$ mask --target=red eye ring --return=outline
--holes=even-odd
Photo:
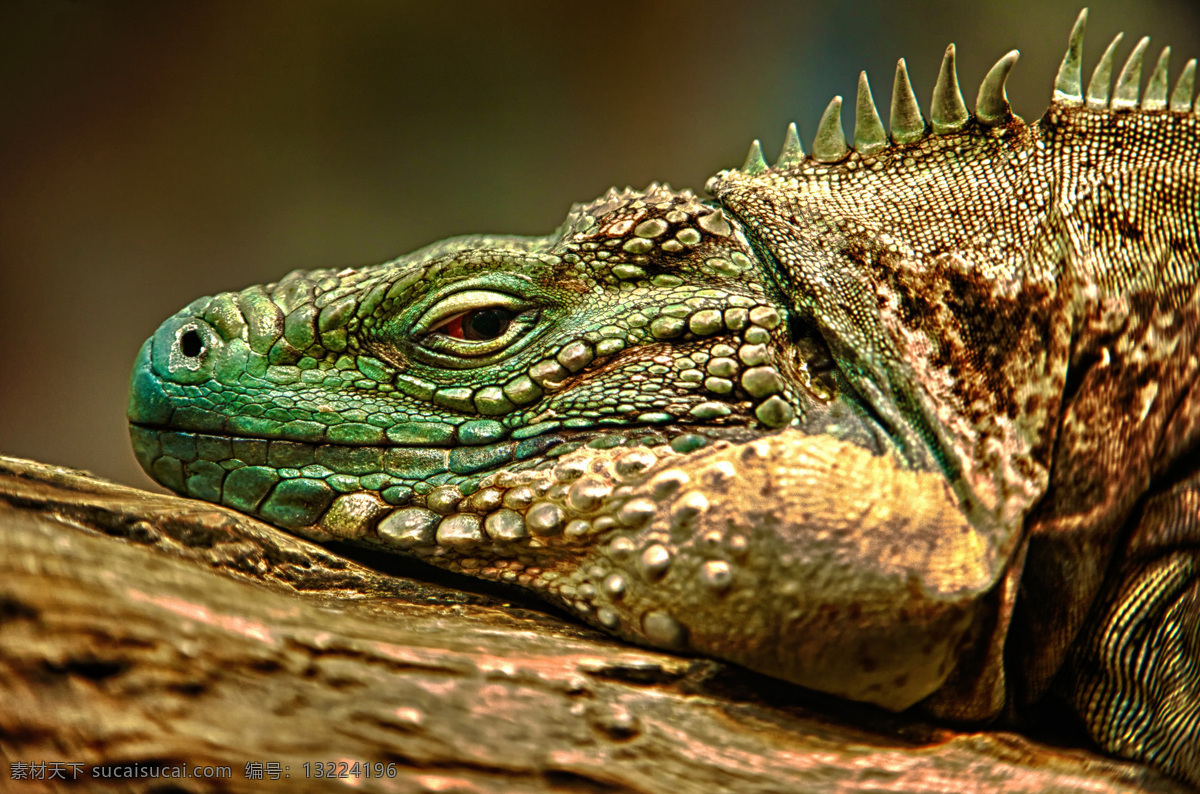
[[[466,313],[462,313],[452,318],[443,325],[436,329],[436,332],[456,339],[465,340],[462,325],[462,320]]]

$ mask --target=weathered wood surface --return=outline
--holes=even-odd
[[[204,791],[329,790],[335,785],[305,773],[304,763],[347,761],[391,763],[395,776],[344,781],[363,791],[642,791],[646,792],[945,791],[1186,791],[1182,786],[1150,770],[1077,749],[1052,748],[1008,732],[959,733],[829,699],[718,663],[641,650],[501,596],[465,592],[373,570],[227,510],[102,482],[83,473],[0,457],[0,776],[0,791]],[[225,780],[91,779],[92,764],[228,765],[233,775]],[[11,780],[11,764],[41,761],[80,762],[78,779],[54,783]],[[277,781],[247,779],[246,764],[279,762],[291,777]]]

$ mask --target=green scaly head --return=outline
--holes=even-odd
[[[541,238],[475,236],[450,239],[378,267],[291,273],[279,282],[197,300],[165,322],[143,348],[135,365],[129,411],[134,449],[147,473],[179,494],[226,505],[316,539],[340,538],[417,556],[453,570],[527,586],[617,634],[661,646],[712,653],[858,697],[906,706],[945,676],[948,655],[969,612],[956,592],[954,607],[933,617],[942,632],[927,672],[899,692],[878,693],[890,666],[866,682],[841,683],[845,662],[838,648],[821,649],[819,663],[808,662],[786,605],[803,573],[775,570],[793,564],[823,566],[821,558],[787,553],[796,540],[754,511],[812,519],[843,513],[856,497],[847,477],[869,489],[881,481],[861,467],[938,480],[932,493],[909,501],[928,516],[929,554],[946,556],[946,544],[933,537],[948,522],[963,524],[940,477],[898,468],[893,443],[833,365],[818,335],[795,321],[738,221],[689,193],[652,185],[646,192],[620,191],[574,209],[557,233]],[[816,489],[805,507],[749,492],[755,471],[766,478],[783,454]],[[787,450],[749,443],[775,439],[788,427]],[[791,594],[779,602],[766,595],[772,586]],[[863,603],[852,586],[840,598]],[[861,578],[842,561],[839,572]],[[895,486],[920,491],[915,480]]]

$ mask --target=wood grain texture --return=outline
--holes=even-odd
[[[1186,791],[1156,772],[1079,749],[1052,748],[1008,732],[960,733],[820,696],[722,664],[638,649],[554,616],[484,593],[468,593],[377,571],[222,508],[104,483],[83,473],[0,457],[0,772],[0,791],[211,791],[328,790],[331,782],[304,775],[304,762],[353,761],[391,763],[395,776],[347,781],[364,791],[846,791]],[[93,779],[92,764],[229,765],[233,775],[225,780]],[[11,764],[43,761],[83,763],[74,782],[10,780]],[[247,779],[246,764],[280,762],[291,777],[277,781]]]

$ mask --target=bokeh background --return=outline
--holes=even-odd
[[[0,5],[0,452],[83,468],[128,484],[149,485],[129,452],[124,415],[127,374],[137,348],[162,319],[198,296],[276,279],[291,269],[379,262],[448,235],[471,232],[545,233],[557,226],[571,203],[591,199],[610,187],[661,181],[698,190],[715,170],[740,165],[751,139],[760,137],[771,160],[793,119],[808,146],[821,112],[833,94],[853,95],[859,69],[869,70],[878,103],[886,107],[896,58],[904,56],[925,111],[945,45],[954,41],[969,106],[988,67],[1011,47],[1023,50],[1008,90],[1016,111],[1030,121],[1043,113],[1079,0],[976,0],[972,2],[566,2],[200,1],[10,0]],[[1161,44],[1174,44],[1173,75],[1200,50],[1200,4],[1195,0],[1093,0],[1085,54],[1088,73],[1115,32],[1127,31],[1122,60],[1140,34],[1152,35],[1151,66]]]

